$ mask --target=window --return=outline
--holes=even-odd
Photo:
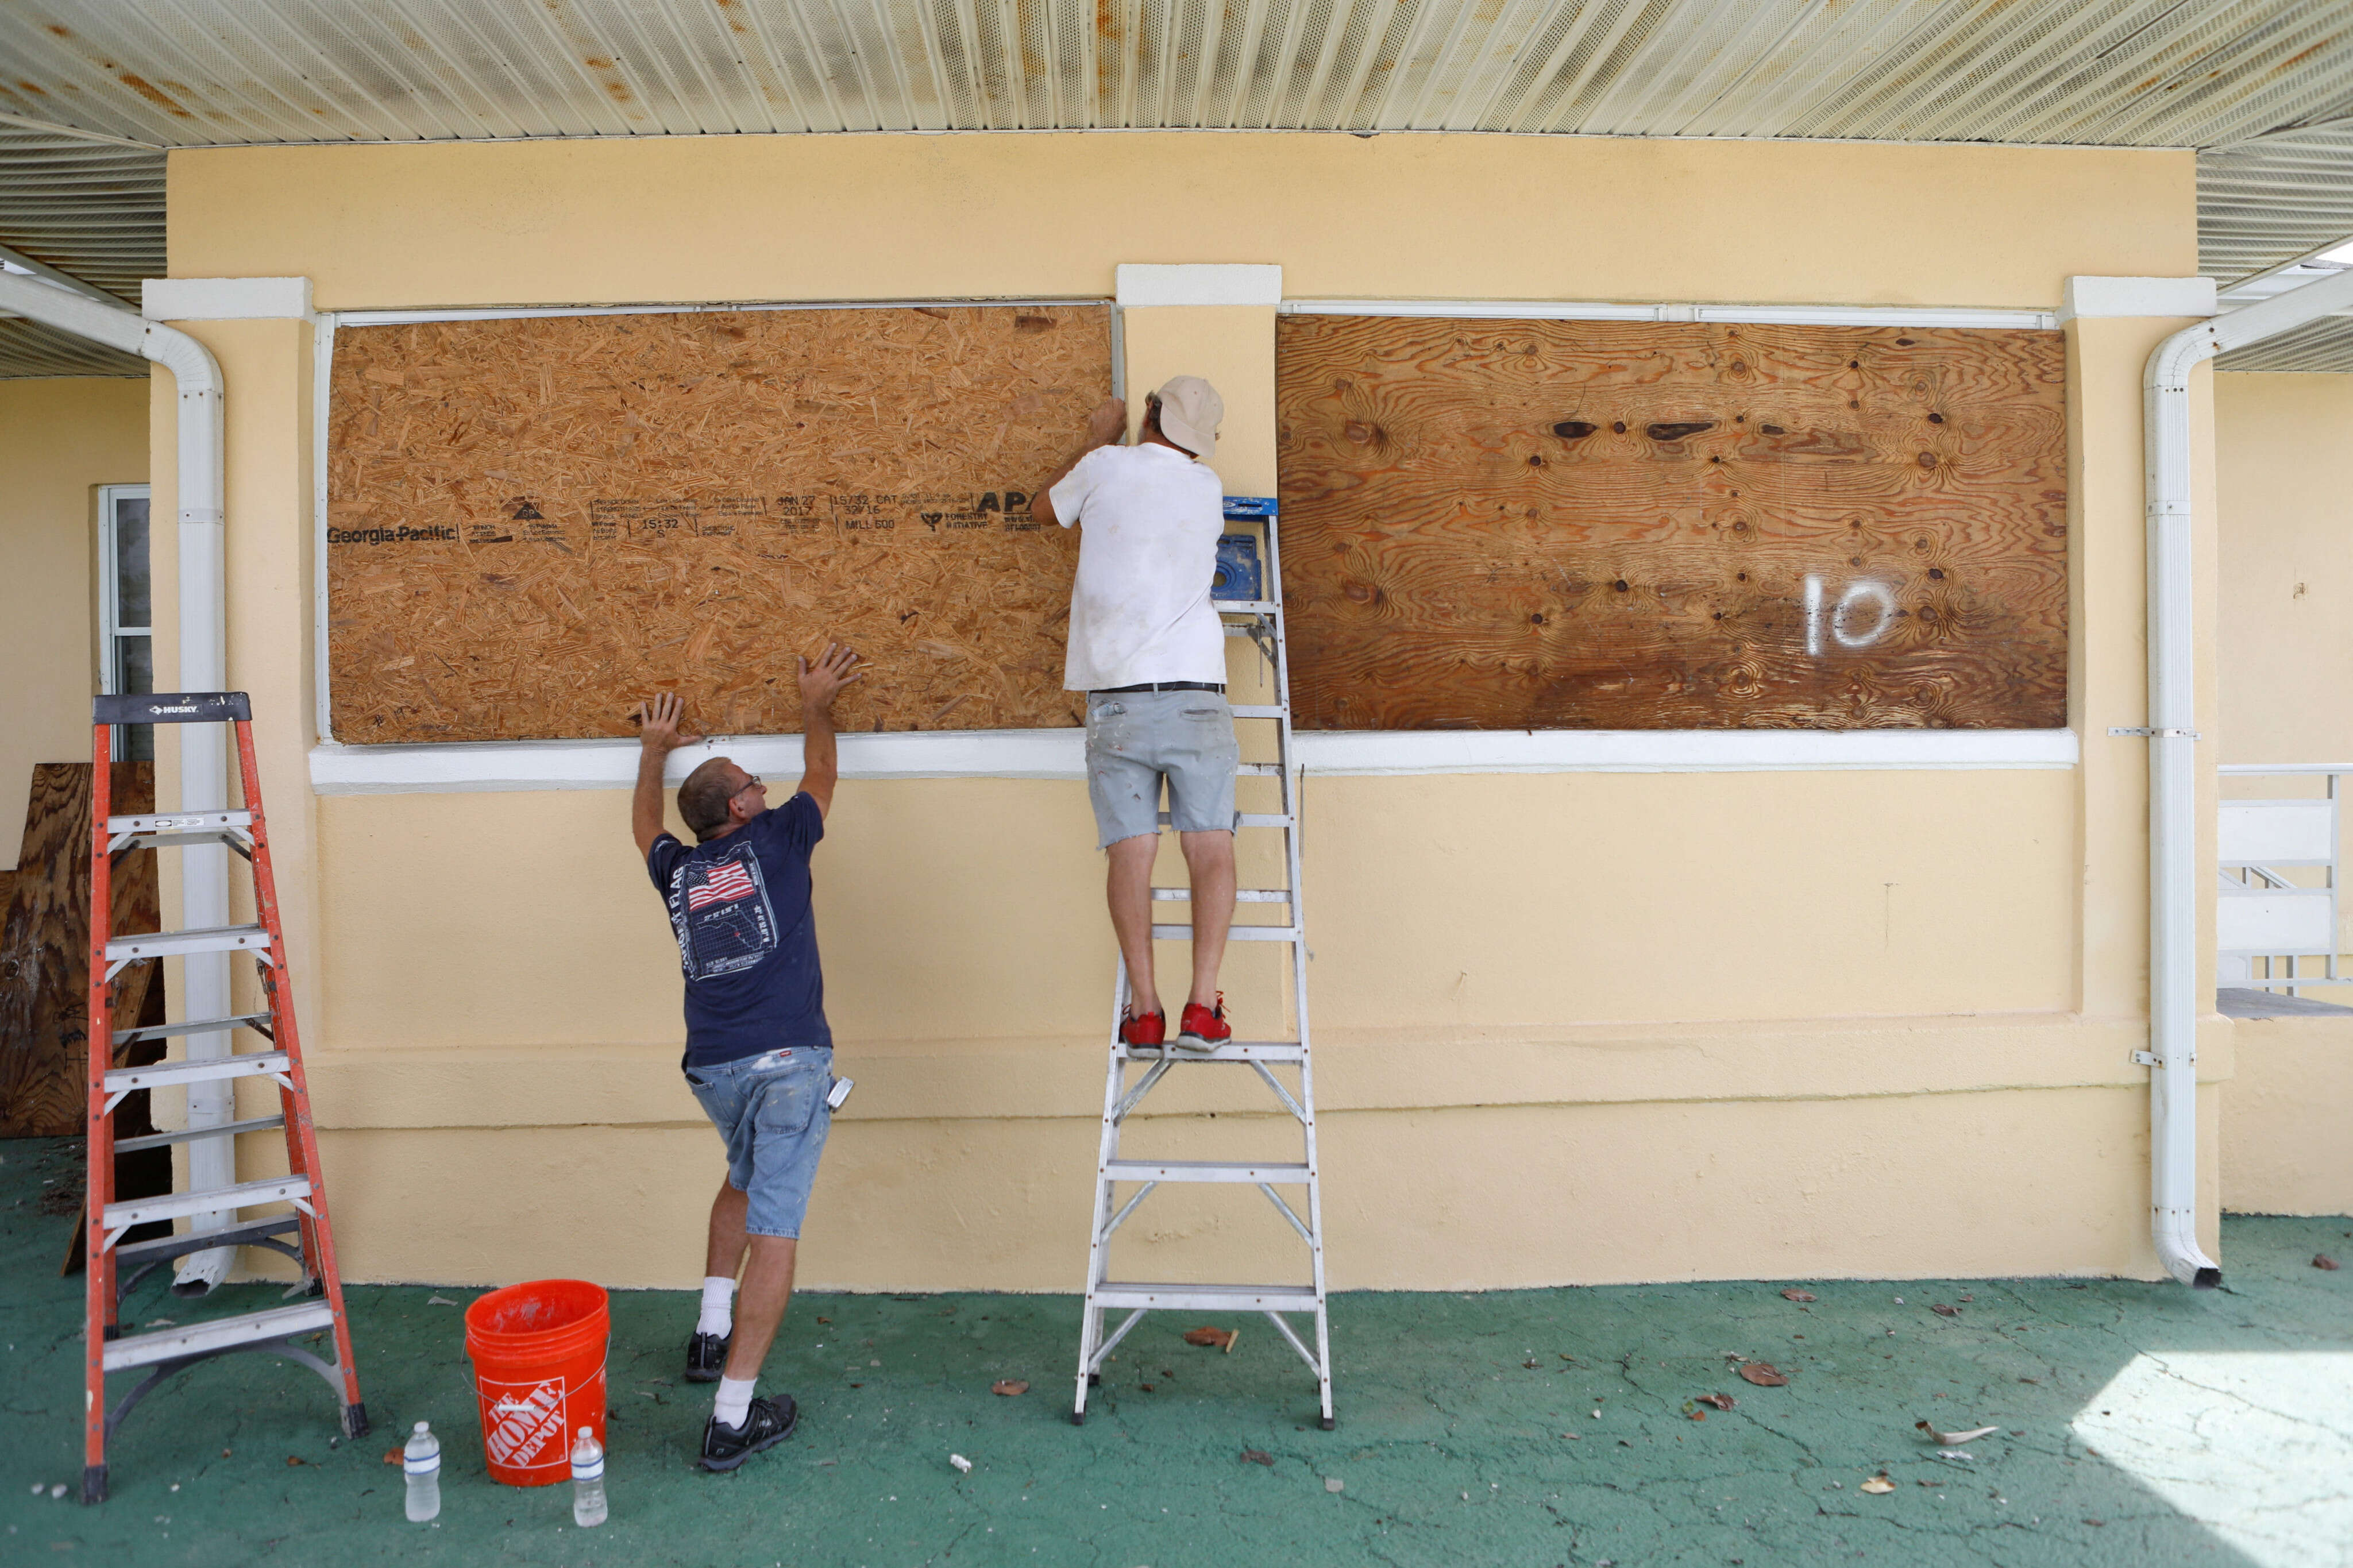
[[[100,487],[100,676],[103,694],[145,694],[153,691],[150,540],[150,488],[145,485],[117,485]],[[153,756],[153,725],[119,726],[111,742],[115,757],[124,760],[151,760]]]

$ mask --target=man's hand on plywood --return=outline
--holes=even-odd
[[[684,702],[675,693],[661,693],[638,704],[633,714],[640,728],[641,745],[665,752],[703,739],[700,734],[683,728]]]
[[[1110,396],[1098,405],[1089,415],[1086,444],[1061,465],[1035,491],[1029,503],[1030,516],[1038,521],[1067,526],[1071,521],[1059,517],[1050,492],[1086,454],[1104,446],[1117,444],[1124,437],[1126,425],[1126,408],[1124,399]]]
[[[640,858],[644,858],[663,828],[661,789],[665,758],[670,751],[703,738],[682,728],[683,700],[674,693],[661,693],[638,704],[633,715],[640,726],[641,752],[632,806],[632,831]]]
[[[856,668],[860,657],[845,646],[829,643],[814,665],[806,658],[797,658],[798,680],[804,710],[828,710],[835,696],[847,685],[863,677],[864,670]]]
[[[799,683],[803,702],[803,749],[805,771],[798,788],[811,796],[821,816],[828,812],[838,775],[837,746],[830,711],[831,701],[842,688],[860,678],[858,655],[845,646],[829,643],[814,664],[805,658],[797,660]]]

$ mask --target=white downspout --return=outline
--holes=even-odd
[[[217,691],[225,687],[224,388],[217,361],[199,341],[175,329],[34,278],[0,272],[0,309],[147,359],[174,374],[177,391],[179,686],[184,690]],[[227,735],[223,726],[189,725],[181,733],[179,810],[200,811],[227,806]],[[228,924],[227,849],[206,845],[183,851],[180,926],[210,927]],[[186,1017],[216,1018],[231,1016],[228,954],[216,953],[184,957],[182,1014]],[[188,1144],[191,1190],[220,1188],[235,1184],[233,1139],[216,1136]],[[221,1126],[234,1119],[232,1085],[226,1081],[188,1088],[188,1126]],[[174,1285],[180,1293],[202,1293],[223,1279],[234,1254],[226,1247],[185,1258]],[[187,1037],[190,1058],[227,1055],[230,1037],[218,1033]],[[192,1231],[220,1228],[231,1216],[218,1212],[195,1217]]]
[[[2175,1279],[2202,1289],[2220,1285],[2220,1267],[2201,1251],[2196,1237],[2196,1031],[2199,1014],[2197,926],[2202,875],[2197,860],[2198,836],[2189,378],[2196,365],[2353,306],[2353,270],[2199,322],[2164,340],[2147,361],[2145,384],[2147,542],[2149,582],[2147,708],[2150,803],[2151,1232],[2159,1258]]]

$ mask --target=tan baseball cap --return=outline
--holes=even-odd
[[[1156,394],[1160,410],[1160,429],[1169,439],[1205,461],[1214,455],[1217,430],[1225,411],[1221,397],[1209,383],[1196,375],[1176,375],[1166,382]]]

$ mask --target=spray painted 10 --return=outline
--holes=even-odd
[[[1841,647],[1848,648],[1864,648],[1877,642],[1891,626],[1898,612],[1894,595],[1885,584],[1868,579],[1851,582],[1825,614],[1823,583],[1820,575],[1809,574],[1804,580],[1804,604],[1808,656],[1819,658],[1824,653],[1824,632]],[[1852,614],[1866,605],[1876,613],[1867,625],[1858,626]]]

